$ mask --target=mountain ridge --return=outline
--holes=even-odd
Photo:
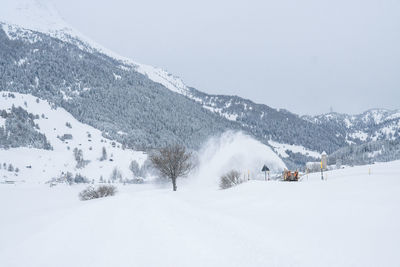
[[[374,109],[358,115],[352,115],[333,113],[314,116],[300,116],[284,109],[276,109],[236,96],[207,94],[186,85],[183,80],[159,68],[137,63],[132,60],[117,55],[83,36],[71,28],[50,9],[50,22],[29,29],[6,22],[0,15],[0,36],[3,60],[0,66],[0,89],[32,94],[51,101],[72,113],[77,119],[103,131],[103,134],[120,142],[125,146],[137,149],[147,149],[173,142],[181,143],[196,148],[209,137],[227,130],[241,130],[279,151],[283,155],[290,155],[285,162],[290,166],[301,166],[307,161],[319,159],[314,156],[323,151],[331,153],[352,144],[359,145],[367,142],[400,138],[400,114],[396,111],[380,110]],[[44,8],[45,15],[47,1],[29,0],[17,0],[17,4]],[[16,13],[10,12],[8,21],[18,23],[18,16],[30,9],[17,9]],[[303,150],[312,152],[307,154],[298,153]],[[50,29],[45,25],[53,25]],[[127,133],[120,136],[119,132]],[[57,20],[52,24],[51,19]],[[283,147],[288,149],[282,152]]]

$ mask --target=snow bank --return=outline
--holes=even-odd
[[[218,185],[219,177],[223,174],[233,169],[240,171],[246,178],[249,174],[251,179],[256,179],[263,175],[260,171],[265,163],[270,168],[271,172],[279,172],[285,168],[284,162],[267,146],[249,136],[239,132],[228,131],[218,137],[214,137],[207,141],[199,153],[199,166],[194,175],[193,182],[197,185],[216,187]]]
[[[78,193],[84,186],[70,186],[46,187],[36,184],[0,185],[0,208],[2,212],[0,223],[0,265],[6,267],[68,267],[72,266],[99,267],[123,267],[127,266],[144,267],[156,266],[171,267],[256,267],[275,266],[284,267],[337,266],[346,267],[399,266],[400,218],[399,206],[400,198],[400,161],[327,171],[328,180],[321,181],[318,173],[309,174],[309,178],[296,183],[252,181],[228,190],[188,190],[154,189],[146,185],[120,186],[117,196],[83,202],[78,200]]]

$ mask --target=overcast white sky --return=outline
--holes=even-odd
[[[328,113],[331,106],[336,112],[358,113],[370,108],[400,108],[400,0],[394,0],[301,0],[258,1],[210,0],[193,1],[177,0],[164,1],[158,0],[115,0],[111,1],[91,0],[52,0],[67,22],[95,41],[123,56],[129,57],[139,62],[161,67],[182,78],[187,85],[212,94],[234,94],[275,107],[282,107],[300,114]]]

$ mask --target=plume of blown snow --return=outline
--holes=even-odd
[[[262,179],[263,175],[261,171],[264,164],[268,166],[272,173],[280,172],[286,167],[284,163],[278,155],[272,151],[270,147],[241,132],[236,132],[228,131],[219,136],[209,139],[201,149],[198,154],[198,167],[193,175],[193,185],[197,186],[206,187],[218,188],[220,176],[233,169],[239,171],[242,175],[246,177],[250,176],[250,179]]]

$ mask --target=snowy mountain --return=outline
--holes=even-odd
[[[369,141],[398,139],[399,113],[388,111],[370,111],[358,116],[331,114],[312,117],[302,117],[282,109],[276,109],[235,96],[209,95],[188,86],[180,79],[159,68],[141,64],[115,54],[85,37],[62,20],[56,10],[45,0],[7,0],[6,8],[0,10],[0,90],[28,94],[48,101],[53,105],[64,109],[80,122],[100,130],[105,137],[119,142],[122,146],[136,150],[146,150],[172,143],[180,143],[197,150],[211,136],[219,135],[228,130],[241,130],[274,149],[290,168],[302,166],[308,161],[317,160],[322,151],[332,153],[351,144],[361,144]]]
[[[312,117],[310,116],[304,116],[303,118],[317,125],[320,125],[326,128],[330,128],[336,135],[345,137],[347,143],[352,144],[358,144],[371,141],[388,140],[394,140],[400,138],[400,110],[372,109],[361,114],[353,115],[334,113],[325,114]]]

